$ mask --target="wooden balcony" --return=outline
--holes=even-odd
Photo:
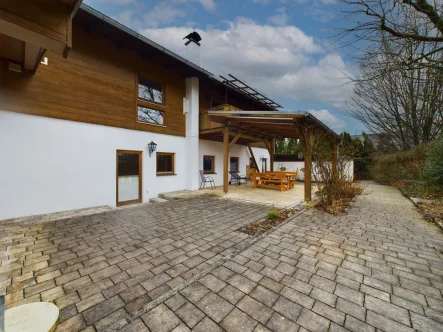
[[[199,126],[199,131],[203,131],[211,129],[220,128],[224,126],[219,123],[215,123],[217,122],[210,121],[208,113],[210,111],[241,111],[240,109],[232,105],[227,104],[223,104],[216,107],[208,108],[210,109],[202,110],[200,111]]]

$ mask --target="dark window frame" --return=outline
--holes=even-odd
[[[205,174],[214,174],[215,172],[215,156],[213,155],[203,155],[203,170]],[[205,158],[212,158],[212,169],[210,170],[205,170]]]
[[[230,171],[237,172],[239,172],[239,157],[230,157],[229,164]],[[236,164],[237,168],[236,166],[237,169],[236,170],[232,170],[231,167],[231,160],[234,160],[232,159],[236,160]]]
[[[166,121],[165,112],[162,110],[160,110],[140,104],[138,104],[137,107],[137,118],[138,122],[148,124],[160,126],[165,126],[165,119]],[[139,108],[145,108],[149,110],[162,113],[162,123],[157,123],[153,121],[152,122],[147,120],[141,119],[140,120],[139,113]]]
[[[156,155],[156,175],[175,175],[175,153],[165,152],[157,152]],[[158,157],[161,156],[171,156],[172,158],[172,170],[170,171],[158,171]]]
[[[143,73],[138,73],[136,76],[136,118],[138,123],[143,124],[161,127],[167,127],[167,118],[166,97],[166,92],[165,94],[166,87],[164,83],[156,78]],[[140,76],[153,82],[162,85],[162,103],[160,103],[142,98],[139,95]],[[144,120],[139,118],[138,114],[139,110],[139,107],[143,107],[156,111],[162,112],[163,118],[163,123],[161,124]]]

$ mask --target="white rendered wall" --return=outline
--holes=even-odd
[[[190,78],[186,78],[186,95],[187,107],[183,108],[187,110],[186,117],[186,171],[187,175],[186,180],[186,189],[190,190],[194,190],[198,189],[199,185],[198,159],[199,153],[199,79],[194,77]]]
[[[305,167],[304,166],[304,162],[302,161],[299,161],[295,162],[274,162],[274,170],[279,171],[281,167],[286,167],[286,171],[291,172],[299,172],[299,173],[297,177],[298,180],[304,180],[304,173],[300,170]],[[345,173],[348,178],[352,181],[353,181],[354,168],[354,161],[352,160],[347,163],[345,167]],[[313,171],[312,180],[314,180],[315,164],[315,162],[313,162]]]
[[[146,202],[159,193],[185,189],[186,185],[186,163],[188,159],[186,152],[186,138],[172,136],[48,118],[2,111],[0,111],[0,220],[17,217],[104,205],[116,206],[116,149],[143,151],[143,201]],[[156,176],[156,161],[155,154],[150,158],[146,146],[152,139],[156,142],[158,152],[175,152],[175,168],[177,176]]]
[[[203,170],[203,156],[208,155],[215,156],[215,163],[214,172],[217,174],[207,174],[207,176],[213,176],[216,186],[220,186],[223,185],[223,143],[200,139],[199,152],[199,170]],[[239,172],[242,176],[246,174],[246,165],[249,165],[249,161],[250,155],[247,147],[240,145],[234,145],[229,154],[230,157],[239,157]],[[257,162],[261,168],[261,163],[259,159],[261,157],[267,158],[267,169],[270,170],[270,157],[267,149],[255,148],[253,147],[252,149]],[[206,184],[207,187],[210,184]]]

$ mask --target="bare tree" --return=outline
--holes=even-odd
[[[443,52],[443,2],[439,0],[428,1],[424,0],[340,0],[346,5],[343,11],[348,21],[353,23],[342,32],[341,37],[350,37],[348,44],[356,45],[360,41],[364,41],[363,45],[366,49],[361,53],[364,59],[376,53],[390,56],[384,58],[384,66],[390,70],[405,69],[413,69],[424,66],[443,69],[443,64],[440,58],[435,59],[432,55]],[[419,46],[420,52],[414,53],[408,58],[402,58],[403,50],[412,42]],[[400,62],[398,56],[402,57]]]
[[[409,59],[416,54],[422,52],[424,46],[420,43],[405,40],[397,59],[392,60],[389,54],[375,54],[371,57],[367,56],[360,63],[362,79],[355,84],[354,95],[347,105],[347,111],[356,118],[365,124],[372,132],[382,134],[387,137],[400,149],[408,149],[416,145],[435,139],[442,128],[443,114],[443,71],[427,65],[428,60],[423,59],[417,62],[414,68],[404,68],[398,63],[402,59]],[[442,55],[436,52],[428,57],[436,62],[442,60]],[[385,64],[390,60],[395,70]],[[386,49],[395,47],[386,43]]]

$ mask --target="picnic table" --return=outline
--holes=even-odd
[[[297,172],[266,172],[262,173],[254,172],[252,178],[253,180],[254,188],[258,188],[279,189],[280,191],[284,191],[293,188],[297,176]]]

